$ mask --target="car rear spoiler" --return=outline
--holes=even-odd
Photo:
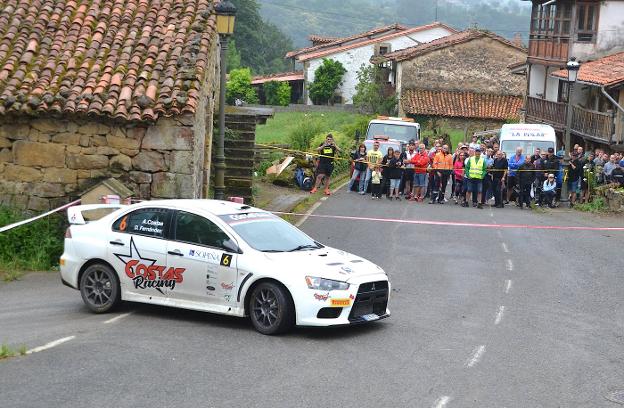
[[[126,206],[125,204],[93,204],[89,205],[81,205],[69,207],[67,210],[68,220],[71,225],[83,225],[88,222],[84,219],[83,212],[86,211],[90,211],[102,209],[117,209],[122,208]]]

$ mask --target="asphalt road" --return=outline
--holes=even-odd
[[[67,341],[48,350],[0,361],[0,407],[79,407],[102,406],[127,407],[157,406],[162,407],[346,407],[618,407],[604,397],[624,387],[624,276],[621,265],[624,231],[545,230],[494,227],[496,223],[562,226],[624,226],[623,218],[602,218],[565,211],[538,213],[511,208],[483,210],[453,206],[381,201],[341,192],[324,201],[314,214],[491,224],[492,228],[412,224],[310,217],[301,228],[318,240],[376,261],[389,273],[392,283],[391,318],[365,326],[336,329],[299,329],[282,337],[266,337],[255,332],[246,320],[152,306],[127,304],[113,315],[94,315],[86,311],[78,292],[61,285],[57,274],[31,274],[18,282],[0,285],[0,342],[32,348],[63,338]]]

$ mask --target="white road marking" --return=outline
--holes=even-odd
[[[437,399],[432,407],[435,408],[443,408],[450,402],[451,398],[452,397],[446,396],[441,396],[441,397]]]
[[[512,285],[512,281],[510,280],[506,280],[505,294],[508,294],[510,290]]]
[[[307,213],[294,225],[297,227],[301,226],[309,217],[322,203],[322,201],[317,201],[319,202],[314,203]]]
[[[30,354],[40,352],[54,347],[74,339],[76,337],[74,336],[70,336],[68,337],[62,338],[48,343],[42,346],[36,347],[27,351],[26,354]]]
[[[506,264],[507,262],[507,270],[509,271],[513,271],[514,266],[513,265],[513,261],[511,259],[507,259]]]
[[[501,243],[503,250],[505,253],[509,253],[509,250],[506,244],[507,243]]]
[[[321,201],[325,201],[329,198],[325,196],[326,197],[321,197],[320,199]]]
[[[474,366],[479,362],[483,355],[485,351],[485,345],[481,345],[475,349],[473,353],[473,357],[469,360],[467,361],[466,365],[469,369],[470,368]]]
[[[132,312],[128,312],[117,316],[107,320],[102,323],[107,324],[113,323],[121,319],[126,317],[131,314],[132,314]]]
[[[494,324],[497,325],[501,322],[505,310],[505,306],[500,306],[496,316]]]

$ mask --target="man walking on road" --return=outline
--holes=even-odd
[[[483,182],[483,178],[485,177],[487,169],[485,158],[481,154],[481,148],[478,146],[475,150],[475,155],[469,158],[467,161],[465,169],[465,174],[468,180],[468,191],[471,192],[473,206],[482,210],[483,206],[480,201],[482,192]],[[468,204],[466,201],[463,206],[468,208]]]

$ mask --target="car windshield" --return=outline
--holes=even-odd
[[[374,123],[370,123],[367,134],[367,139],[372,139],[376,136],[387,136],[391,139],[395,139],[404,142],[408,142],[411,140],[415,140],[419,139],[417,130],[417,127],[413,126],[394,124]]]
[[[379,151],[385,156],[388,152],[388,148],[392,147],[395,151],[397,150],[401,150],[401,147],[399,143],[395,143],[382,141],[380,143]],[[373,143],[375,143],[371,140],[367,140],[364,144],[365,144],[367,151],[373,150]]]
[[[537,147],[543,152],[547,152],[548,148],[555,147],[553,141],[526,140],[505,140],[501,142],[501,150],[506,153],[508,159],[515,154],[517,146],[523,148],[523,155],[533,155]]]
[[[303,250],[320,248],[323,246],[313,240],[301,231],[282,219],[270,213],[258,212],[252,212],[248,213],[244,213],[224,215],[221,217],[248,245],[257,250],[265,252],[283,252]]]

